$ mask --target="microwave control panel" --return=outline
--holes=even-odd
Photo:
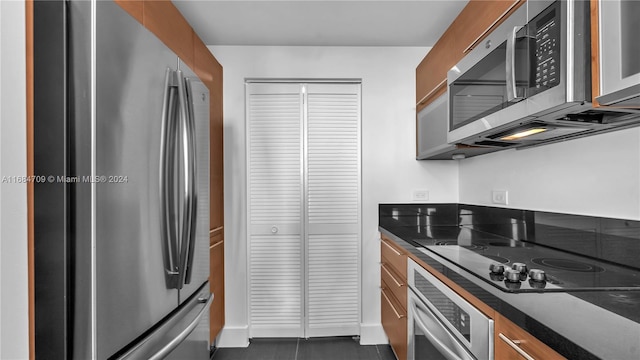
[[[536,46],[535,55],[535,82],[534,93],[540,92],[558,85],[560,81],[560,47],[561,37],[557,3],[548,8],[529,24],[535,26],[535,29],[529,29],[535,31]]]

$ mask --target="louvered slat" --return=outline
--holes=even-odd
[[[359,242],[360,236],[360,147],[359,143],[360,113],[359,85],[349,84],[332,85],[318,84],[307,85],[306,114],[303,114],[302,94],[294,84],[249,84],[247,95],[248,132],[249,148],[250,308],[251,335],[255,337],[274,336],[331,336],[359,334],[360,308]],[[302,331],[303,311],[306,318],[306,330]],[[302,252],[306,241],[306,260],[302,261]],[[274,226],[278,228],[275,234],[270,233]],[[301,135],[306,134],[304,146]],[[306,238],[299,232],[304,228]]]
[[[300,336],[302,332],[302,248],[300,228],[301,216],[301,112],[302,104],[298,86],[275,86],[275,93],[248,92],[247,115],[248,119],[249,165],[250,277],[250,320],[252,337],[279,336]],[[274,226],[277,232],[271,233]]]
[[[307,99],[307,202],[308,240],[307,287],[307,336],[350,335],[359,334],[360,311],[359,262],[360,217],[359,212],[360,201],[359,138],[360,117],[359,86],[347,84],[329,90],[325,88],[316,90],[310,84]]]
[[[300,170],[301,164],[300,155],[301,135],[300,120],[301,102],[299,93],[282,93],[278,94],[250,94],[248,110],[249,121],[250,161],[250,224],[268,224],[299,223],[301,211],[301,191]]]
[[[360,184],[359,169],[359,148],[358,144],[359,136],[359,95],[355,93],[312,93],[310,88],[308,99],[308,148],[307,152],[308,190],[308,219],[310,224],[325,224],[352,223],[357,224],[359,220],[359,188]]]

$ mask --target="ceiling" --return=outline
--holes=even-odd
[[[468,0],[417,0],[371,1],[361,0],[351,1],[329,0],[320,1],[306,0],[284,1],[248,1],[242,0],[230,1],[208,0],[173,0],[175,4],[206,45],[283,46],[432,46],[466,4]]]

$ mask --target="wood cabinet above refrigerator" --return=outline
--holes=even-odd
[[[210,288],[214,295],[214,301],[211,307],[211,327],[210,340],[214,341],[224,324],[224,200],[223,177],[223,105],[222,82],[223,70],[221,65],[172,2],[160,0],[113,0],[121,7],[153,33],[179,56],[184,63],[195,72],[198,77],[209,89],[210,103],[209,114],[210,118],[209,135],[210,139],[209,178],[210,211],[209,226],[211,242],[210,247]]]

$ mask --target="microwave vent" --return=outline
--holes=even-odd
[[[482,140],[484,141],[475,142],[474,145],[477,146],[481,146],[500,147],[509,147],[514,145],[512,143],[508,143],[495,141],[487,140]]]
[[[597,110],[588,110],[580,113],[568,114],[556,120],[588,123],[597,124],[610,124],[622,121],[634,116],[634,113],[629,111],[619,111]]]
[[[605,112],[597,112],[589,110],[579,113],[568,114],[556,120],[565,121],[580,122],[587,123],[602,124],[605,117]]]

